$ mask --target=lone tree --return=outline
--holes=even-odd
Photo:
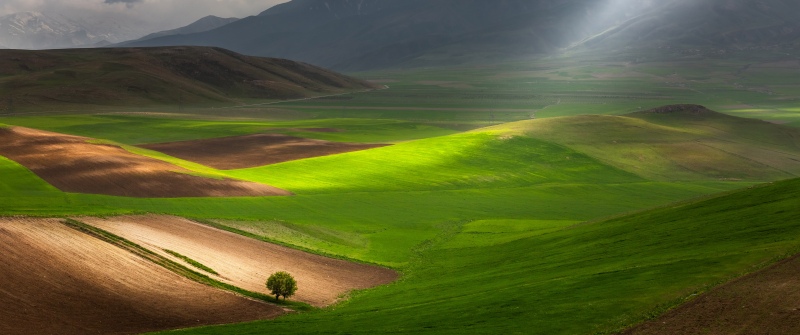
[[[273,274],[269,277],[266,283],[266,287],[276,296],[276,300],[279,300],[280,295],[284,297],[284,301],[288,297],[292,296],[297,289],[297,285],[295,280],[289,273],[281,271]]]

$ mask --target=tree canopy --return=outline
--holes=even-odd
[[[297,284],[295,280],[289,273],[282,271],[271,274],[266,283],[267,288],[276,296],[276,300],[278,300],[280,296],[284,296],[284,301],[288,297],[292,296],[296,292],[297,288]]]

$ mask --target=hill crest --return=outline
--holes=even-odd
[[[240,104],[246,99],[297,99],[327,94],[333,94],[372,89],[373,85],[364,81],[308,64],[282,59],[246,56],[220,48],[204,47],[159,47],[145,48],[79,49],[38,51],[0,50],[0,111],[17,113],[28,110],[37,110],[44,107],[87,106],[205,105],[212,104],[227,106]]]

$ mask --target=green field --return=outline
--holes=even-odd
[[[314,100],[226,109],[143,108],[137,111],[0,116],[0,123],[74,134],[123,144],[131,151],[171,162],[203,175],[259,181],[294,192],[292,197],[145,199],[63,193],[19,165],[0,156],[0,213],[7,215],[63,216],[162,213],[194,218],[259,238],[322,254],[392,267],[402,272],[402,279],[390,285],[352,294],[349,300],[332,307],[266,321],[179,331],[194,334],[331,333],[478,333],[605,334],[648,319],[715,285],[799,251],[800,209],[800,162],[799,112],[789,97],[799,90],[784,72],[755,68],[736,75],[743,62],[730,60],[717,65],[613,62],[594,60],[578,63],[555,57],[546,61],[524,61],[485,67],[365,73],[358,75],[387,84],[391,89]],[[333,141],[393,143],[387,147],[240,170],[221,171],[130,145],[274,132]],[[669,103],[700,103],[724,113],[770,120],[765,122],[715,114],[702,116],[629,113]],[[301,128],[335,128],[339,132],[312,132]],[[733,76],[743,87],[727,86]],[[752,88],[770,88],[771,95]]]
[[[568,222],[502,221],[449,222],[441,226],[442,231],[428,243],[419,247],[405,271],[405,278],[396,284],[357,294],[348,302],[328,310],[286,317],[277,320],[232,326],[214,327],[177,332],[191,334],[336,333],[481,333],[600,334],[610,332],[651,317],[709,287],[758,268],[798,250],[800,180],[795,179],[702,201],[664,207],[606,221],[575,225]],[[480,226],[486,226],[492,235],[499,228],[505,236],[489,245],[471,243],[472,235],[485,233]]]

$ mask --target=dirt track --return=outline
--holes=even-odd
[[[190,197],[290,195],[290,192],[262,184],[229,179],[221,180],[201,177],[183,173],[189,171],[174,165],[151,158],[133,154],[117,146],[87,143],[88,138],[55,133],[20,127],[0,128],[0,154],[23,165],[60,190],[67,192],[99,194],[135,197]]]
[[[261,166],[300,159],[329,155],[386,146],[382,144],[365,144],[333,142],[301,138],[280,134],[255,134],[250,135],[197,140],[143,145],[141,147],[165,153],[172,156],[206,165],[219,169],[237,169]],[[318,128],[317,131],[331,131],[325,128]]]
[[[188,280],[124,250],[66,226],[55,219],[0,218],[0,317],[0,334],[10,335],[15,334],[126,334],[203,325],[239,322],[276,317],[284,311],[279,307],[247,299]]]
[[[645,323],[622,333],[626,335],[717,334],[722,335],[732,334],[765,335],[800,334],[800,254],[763,270],[732,281],[710,291],[654,320]]]
[[[79,218],[79,220],[123,237],[165,256],[164,249],[173,250],[217,271],[221,276],[211,276],[220,280],[248,290],[267,293],[265,283],[270,274],[279,271],[288,271],[298,280],[298,290],[293,298],[317,306],[324,306],[336,302],[339,296],[353,289],[362,289],[392,282],[397,278],[397,273],[388,269],[324,257],[256,240],[206,226],[178,217],[151,215],[144,216],[125,216],[109,218]]]

